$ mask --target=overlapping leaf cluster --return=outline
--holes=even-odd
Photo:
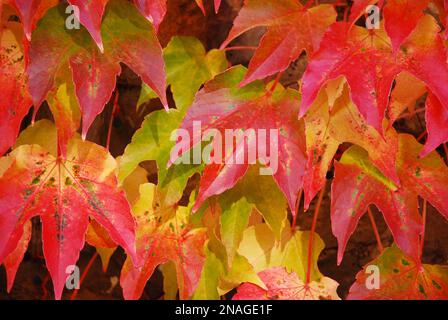
[[[156,35],[168,8],[165,0],[125,0],[67,1],[80,10],[71,17],[81,23],[80,29],[67,28],[67,3],[56,0],[1,0],[0,5],[1,24],[0,31],[0,134],[0,201],[0,262],[6,267],[9,291],[31,237],[31,218],[39,216],[42,222],[43,250],[57,300],[62,297],[68,266],[76,264],[85,241],[97,248],[105,266],[118,245],[124,248],[128,256],[119,278],[125,299],[139,299],[156,267],[163,271],[165,299],[218,299],[237,288],[234,299],[338,299],[337,282],[321,274],[316,263],[325,244],[315,232],[315,222],[310,232],[296,229],[302,198],[305,211],[319,193],[314,212],[317,219],[329,171],[334,171],[331,193],[331,228],[338,241],[338,264],[343,258],[345,248],[361,217],[374,205],[381,211],[396,243],[373,262],[382,272],[380,290],[369,291],[365,286],[366,274],[361,270],[347,298],[356,299],[408,298],[429,299],[448,298],[447,267],[422,264],[426,211],[420,212],[420,202],[429,203],[448,219],[448,167],[437,149],[448,140],[448,61],[446,41],[446,1],[356,0],[341,19],[333,5],[291,0],[246,0],[221,48],[208,51],[193,37],[174,37],[163,50]],[[106,148],[84,140],[92,123],[112,98],[123,62],[144,81],[138,107],[157,97],[166,109],[149,113],[122,156],[115,160]],[[226,130],[278,129],[278,169],[271,177],[258,174],[269,162],[265,148],[249,136],[236,140],[231,154],[213,151],[210,164],[177,164],[178,159],[209,140],[209,148],[220,144],[205,135],[210,128],[224,135]],[[267,29],[247,67],[229,65],[224,48],[242,34],[258,26]],[[425,98],[427,142],[423,145],[414,136],[397,131],[394,124],[407,108],[413,113],[417,99]],[[304,56],[309,61],[298,90],[280,85],[277,80],[292,62]],[[35,115],[45,100],[55,121],[41,120],[19,133],[22,122],[32,107]],[[377,4],[383,13],[379,29],[366,29],[362,23],[366,7]],[[158,184],[149,183],[141,163],[149,160],[157,162]],[[256,162],[243,164],[225,161],[229,157],[247,153],[250,148],[256,150]],[[186,188],[193,175],[200,175],[199,186],[188,195]],[[189,133],[189,139],[172,140],[176,128]],[[173,95],[175,105],[168,105],[167,86]],[[202,122],[200,136],[194,132],[194,122]],[[205,14],[203,0],[195,1]],[[222,1],[213,1],[217,13]]]

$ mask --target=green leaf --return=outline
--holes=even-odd
[[[306,231],[304,232],[296,232],[288,242],[283,253],[281,255],[281,265],[286,267],[289,273],[293,271],[303,280],[306,280],[308,251],[310,232]],[[319,281],[323,277],[318,268],[318,258],[323,249],[325,248],[325,244],[318,234],[314,234],[313,247],[311,258],[312,263],[311,266],[311,281]]]
[[[82,133],[84,138],[97,115],[102,112],[106,104],[110,99],[116,84],[116,78],[121,71],[120,63],[124,63],[136,73],[157,93],[165,107],[168,108],[166,97],[166,86],[164,64],[161,47],[152,24],[142,17],[134,6],[125,0],[109,0],[101,26],[101,31],[105,53],[101,53],[88,32],[83,28],[69,30],[66,26],[67,14],[65,13],[67,5],[63,3],[56,7],[49,10],[41,20],[33,34],[29,52],[29,63],[27,71],[29,76],[29,89],[37,109],[52,91],[56,91],[61,78],[67,83],[67,92],[76,91],[77,100],[71,97],[70,108],[77,108],[77,101],[82,112]],[[74,112],[66,112],[68,108],[64,108],[64,117],[56,121],[59,130],[67,130],[67,122],[69,122],[71,131],[66,133],[74,134],[73,128],[77,128],[79,124],[79,115],[75,114],[75,118],[69,117]],[[69,84],[73,81],[74,87],[72,91]]]
[[[308,262],[308,248],[310,232],[296,231],[293,235],[288,227],[283,231],[281,239],[277,239],[274,234],[266,224],[259,224],[250,227],[244,232],[243,239],[239,248],[238,253],[247,258],[251,265],[254,266],[256,272],[260,272],[273,267],[285,267],[288,272],[295,272],[305,282]],[[324,243],[318,234],[314,234],[314,240],[313,249],[311,257],[311,281],[318,281],[323,277],[318,268],[317,262],[320,254],[324,247]]]
[[[236,254],[231,268],[226,274],[221,277],[220,287],[219,285],[220,294],[223,295],[237,287],[242,283],[252,283],[262,288],[266,288],[263,282],[257,274],[253,266],[249,262],[246,258],[238,254]]]
[[[218,290],[218,286],[220,277],[223,272],[223,266],[221,262],[212,251],[210,251],[206,243],[205,250],[206,258],[198,285],[194,294],[192,298],[194,300],[219,300],[220,296]]]
[[[176,300],[177,298],[178,286],[177,280],[177,276],[175,264],[171,261],[167,263],[160,266],[159,268],[163,275],[163,284],[164,296],[164,300]]]
[[[168,81],[171,86],[176,103],[177,109],[171,109],[168,113],[163,110],[153,112],[146,117],[141,127],[134,135],[131,142],[127,147],[120,161],[120,171],[119,178],[122,182],[142,161],[155,160],[158,166],[159,184],[166,196],[165,202],[169,205],[177,202],[181,197],[189,178],[196,172],[200,172],[203,166],[193,165],[179,165],[173,166],[169,169],[166,168],[171,151],[175,144],[170,138],[173,133],[180,125],[187,109],[191,104],[197,91],[203,83],[209,80],[227,67],[227,63],[224,52],[213,50],[206,54],[205,50],[199,40],[191,37],[174,37],[164,51]],[[143,86],[138,105],[147,101],[145,97],[152,97],[149,87]]]
[[[164,50],[164,59],[166,64],[167,76],[167,82],[171,87],[178,110],[184,110],[190,106],[196,93],[202,84],[211,79],[216,75],[224,71],[229,66],[224,51],[212,50],[207,53],[199,40],[193,37],[173,37],[172,39]]]
[[[393,191],[397,190],[397,187],[394,182],[389,179],[378,169],[374,166],[369,157],[369,155],[363,148],[356,146],[351,146],[343,155],[340,161],[340,163],[348,165],[356,165],[360,167],[362,171],[383,184],[388,188]]]
[[[236,202],[244,196],[249,203],[254,204],[274,233],[277,238],[280,238],[283,230],[286,224],[287,212],[287,202],[284,196],[271,176],[267,176],[259,175],[259,166],[250,166],[247,173],[243,178],[236,186],[220,196],[222,204],[224,202],[231,203]]]
[[[170,156],[171,149],[174,147],[175,141],[170,141],[171,133],[180,125],[182,118],[182,114],[176,110],[171,110],[167,112],[163,110],[159,110],[152,113],[147,116],[144,121],[141,128],[135,133],[130,144],[126,147],[124,155],[120,159],[120,166],[119,179],[122,183],[125,178],[135,170],[140,163],[149,160],[156,160],[158,167],[159,186],[165,191],[167,206],[176,203],[181,197],[189,178],[196,172],[200,171],[200,166],[194,165],[179,165],[173,166],[168,170],[166,166]]]
[[[228,262],[231,267],[234,257],[241,241],[243,234],[244,230],[246,229],[249,222],[249,218],[252,211],[252,205],[247,202],[245,198],[242,198],[228,207],[223,209],[221,216],[221,238],[223,243],[227,250]]]
[[[213,49],[207,53],[199,40],[193,37],[181,37],[177,36],[172,38],[168,45],[164,50],[164,59],[166,67],[167,77],[167,84],[171,86],[177,109],[184,111],[192,104],[195,95],[203,83],[211,79],[216,75],[224,71],[228,66],[224,50],[219,50]],[[139,100],[138,106],[158,96],[144,83]]]
[[[39,145],[47,151],[54,156],[57,156],[57,130],[55,125],[49,120],[44,119],[36,122],[33,125],[29,126],[23,131],[20,134],[13,149],[15,149],[22,145],[31,145],[35,144]]]
[[[386,249],[381,256],[369,263],[357,274],[355,283],[353,284],[347,297],[348,300],[441,300],[445,300],[448,294],[448,267],[439,265],[432,265],[417,263],[410,257],[405,255],[395,244],[391,247]],[[379,288],[374,289],[374,290],[367,288],[367,284],[372,282],[375,269],[378,273]]]
[[[137,110],[145,103],[153,99],[155,99],[158,97],[156,93],[147,85],[143,83],[142,85],[140,94],[139,99],[137,103]]]

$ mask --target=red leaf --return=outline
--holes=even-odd
[[[167,11],[167,7],[166,0],[134,0],[134,2],[137,7],[146,18],[152,22],[157,31],[159,27],[164,18]]]
[[[332,206],[331,211],[333,232],[339,242],[338,262],[341,261],[348,239],[354,231],[360,218],[370,204],[374,204],[382,211],[386,221],[399,247],[416,261],[419,259],[419,236],[423,230],[421,218],[418,212],[418,196],[427,200],[443,215],[448,219],[448,210],[446,206],[448,199],[448,191],[446,187],[448,180],[448,169],[437,153],[432,153],[422,159],[418,158],[422,148],[411,135],[399,135],[399,150],[397,158],[397,168],[401,183],[399,190],[371,164],[363,151],[353,148],[344,155],[340,163],[335,164],[336,170],[332,190]]]
[[[86,235],[86,241],[91,245],[97,248],[116,248],[117,244],[112,240],[108,233],[106,229],[99,224],[96,220],[92,219],[91,218]]]
[[[215,162],[207,165],[201,180],[199,193],[193,210],[198,209],[204,200],[211,196],[219,194],[228,189],[232,188],[246,172],[250,161],[257,160],[268,164],[269,149],[274,148],[273,152],[278,151],[278,168],[273,176],[288,201],[289,205],[294,213],[298,194],[303,184],[304,169],[306,162],[304,129],[303,122],[297,120],[294,115],[298,110],[298,93],[291,89],[286,90],[280,89],[273,94],[264,91],[258,82],[249,87],[238,90],[238,85],[243,77],[245,72],[244,68],[236,66],[208,82],[205,86],[197,95],[195,101],[188,111],[180,128],[188,132],[189,138],[178,142],[171,155],[170,164],[174,163],[179,156],[198,144],[206,131],[213,129],[218,130],[224,138],[226,135],[225,131],[230,129],[239,130],[249,135],[245,138],[238,139],[232,150],[232,155],[225,149]],[[278,145],[266,146],[272,141],[271,130],[278,130]],[[259,128],[266,131],[266,142],[260,141]],[[199,134],[195,133],[194,122],[201,122],[201,130]],[[245,159],[239,162],[228,159]],[[256,159],[249,160],[251,153]],[[222,147],[218,140],[218,148]],[[180,149],[181,153],[175,152]]]
[[[1,159],[7,166],[0,180],[0,263],[16,248],[22,235],[24,223],[34,216],[41,216],[42,226],[43,249],[47,266],[53,281],[56,298],[60,300],[67,276],[65,267],[75,264],[84,245],[85,234],[88,226],[88,216],[92,217],[108,231],[113,241],[124,247],[138,265],[139,262],[135,254],[134,220],[131,215],[129,205],[123,192],[117,188],[116,163],[105,149],[92,143],[72,140],[69,146],[66,159],[55,158],[37,145],[25,145],[16,149],[6,158]]]
[[[388,34],[391,39],[393,50],[397,51],[401,45],[412,32],[417,25],[420,19],[424,15],[423,11],[427,6],[430,0],[421,0],[417,1],[409,0],[395,0],[393,1],[388,1],[384,8],[385,28]]]
[[[44,16],[47,10],[59,3],[59,0],[9,0],[12,5],[16,7],[19,13],[20,19],[24,26],[24,31],[26,36],[29,41],[31,40],[31,35],[36,26],[38,21]]]
[[[201,10],[204,15],[206,14],[205,9],[203,2],[203,0],[195,0],[198,6]]]
[[[221,5],[221,0],[214,0],[215,13],[218,13]]]
[[[120,72],[120,62],[126,63],[130,67],[159,95],[163,103],[167,107],[165,88],[165,73],[161,47],[157,39],[152,25],[139,15],[136,9],[125,0],[111,0],[107,7],[107,13],[102,24],[102,31],[105,53],[101,54],[85,30],[66,30],[64,26],[65,22],[65,16],[61,11],[63,6],[50,10],[41,22],[35,32],[30,49],[31,62],[28,69],[30,77],[30,90],[36,106],[40,105],[47,96],[48,92],[54,88],[55,80],[63,70],[67,70],[70,65],[76,89],[76,93],[83,115],[83,137],[85,137],[90,126],[97,115],[102,112],[105,105],[109,100],[116,83],[116,77]],[[48,50],[49,44],[53,50]]]
[[[407,108],[411,114],[416,111],[415,107],[417,100],[423,96],[427,91],[425,84],[407,72],[402,72],[397,76],[395,81],[395,85],[390,98],[390,102],[388,110],[388,114],[390,121],[389,125],[392,126],[398,119]]]
[[[399,185],[400,181],[397,175],[395,162],[398,148],[395,130],[387,130],[383,138],[382,134],[367,124],[350,99],[345,81],[337,80],[328,84],[326,90],[322,90],[311,108],[304,118],[307,138],[307,153],[308,157],[307,170],[304,180],[304,205],[307,210],[312,200],[325,184],[327,172],[331,166],[334,157],[340,145],[347,142],[360,146],[368,152],[372,161],[384,175]],[[337,83],[336,89],[331,88]]]
[[[79,15],[78,19],[87,29],[98,46],[102,53],[104,49],[101,35],[101,25],[102,19],[106,5],[109,0],[97,0],[93,1],[77,0],[68,0],[70,4],[79,7]]]
[[[441,17],[445,19],[441,22],[444,23],[445,29],[448,24],[448,13],[447,15],[448,7],[448,0],[444,0],[444,6],[445,10],[444,14],[440,14]],[[448,33],[446,29],[445,32],[445,39],[448,39]]]
[[[360,16],[368,14],[365,10],[371,5],[376,5],[380,8],[383,8],[383,13],[385,21],[385,28],[392,42],[394,51],[396,51],[405,39],[409,36],[416,26],[419,20],[423,15],[423,10],[427,7],[429,0],[414,1],[408,0],[398,0],[386,1],[386,5],[384,7],[384,0],[354,0],[349,21],[351,26]]]
[[[129,258],[125,262],[122,269],[120,281],[125,299],[139,299],[142,294],[146,284],[158,265],[173,261],[176,268],[178,286],[181,299],[188,299],[193,293],[199,281],[203,265],[205,260],[204,247],[207,237],[207,230],[203,228],[194,228],[189,222],[190,212],[188,208],[181,207],[177,208],[172,207],[168,208],[157,202],[158,196],[154,197],[156,190],[154,185],[146,184],[141,186],[141,199],[134,209],[134,215],[137,221],[137,254],[145,261],[141,268],[135,267]]]
[[[349,25],[353,25],[360,17],[366,14],[366,9],[371,5],[379,4],[377,5],[382,8],[383,2],[385,0],[353,0],[353,4],[351,8],[350,14]]]
[[[15,142],[19,132],[22,120],[29,110],[32,104],[31,98],[27,89],[28,78],[25,72],[25,62],[22,44],[23,37],[20,24],[15,22],[5,22],[1,21],[0,38],[0,84],[1,88],[0,103],[0,155],[3,155]]]
[[[390,248],[386,249],[381,256],[365,266],[356,276],[356,282],[351,286],[350,291],[347,297],[348,300],[446,300],[448,297],[448,268],[445,266],[416,263],[409,257],[404,254],[394,245]],[[368,288],[367,285],[370,281],[369,277],[372,277],[371,271],[367,272],[366,268],[370,266],[375,266],[380,270],[379,284],[379,288]]]
[[[393,55],[387,36],[383,30],[368,30],[354,26],[349,32],[345,32],[346,27],[345,23],[337,23],[333,25],[323,38],[321,48],[315,54],[309,64],[303,78],[302,93],[303,95],[300,116],[305,114],[316,97],[321,87],[330,80],[342,76],[346,78],[351,90],[352,99],[369,124],[373,125],[377,130],[381,130],[382,120],[386,109],[393,80],[401,71],[407,71],[425,83],[432,92],[437,96],[448,111],[448,89],[443,84],[448,82],[448,71],[447,58],[443,42],[439,34],[440,30],[435,20],[430,15],[425,15],[420,19],[416,28],[402,45],[397,53]],[[440,66],[434,69],[434,65]]]
[[[16,274],[25,254],[27,250],[30,239],[31,239],[32,225],[31,221],[27,221],[23,228],[23,233],[18,243],[16,248],[4,259],[4,265],[6,270],[7,278],[7,291],[9,294],[13,286]]]
[[[140,11],[148,20],[152,22],[157,31],[166,14],[167,10],[167,0],[133,0],[135,4]],[[198,6],[205,16],[205,8],[202,0],[195,0]],[[215,13],[218,13],[221,4],[221,0],[214,0]]]
[[[419,241],[421,233],[423,232],[422,221],[418,211],[418,202],[417,197],[405,189],[401,190],[395,190],[390,188],[365,172],[358,165],[347,165],[337,162],[335,164],[335,179],[332,186],[332,205],[331,209],[332,227],[333,233],[338,240],[338,265],[342,261],[346,246],[350,237],[355,230],[360,219],[366,212],[369,205],[374,204],[382,211],[384,218],[392,233],[396,242],[404,251],[413,256],[414,260],[419,258]]]
[[[318,282],[311,282],[307,287],[295,272],[290,273],[283,267],[274,267],[263,271],[258,274],[268,289],[266,290],[252,283],[244,283],[238,288],[237,293],[233,296],[232,300],[340,300],[336,291],[338,283],[328,278],[324,277]]]
[[[404,66],[403,68],[425,83],[428,88],[438,99],[446,110],[448,110],[448,90],[444,83],[448,83],[448,67],[446,50],[442,39],[439,33],[440,29],[436,21],[430,15],[425,15],[419,22],[415,30],[410,36],[402,45],[401,50],[402,58],[404,61]]]
[[[369,124],[381,132],[383,119],[387,105],[392,84],[395,77],[399,72],[390,53],[390,47],[387,42],[387,35],[381,30],[371,33],[366,29],[355,26],[347,33],[345,23],[335,23],[324,36],[320,49],[315,53],[310,62],[303,77],[302,92],[303,96],[300,112],[300,116],[304,115],[316,97],[321,87],[330,80],[343,76],[346,78],[351,90],[351,98]]]
[[[421,153],[422,158],[429,153],[434,150],[441,144],[448,141],[448,110],[444,108],[438,99],[431,93],[427,96],[426,107],[426,121],[428,134],[428,138],[424,148]]]
[[[241,86],[251,82],[285,70],[293,61],[297,59],[304,50],[310,55],[319,48],[321,38],[329,25],[336,20],[336,13],[331,5],[322,5],[309,9],[304,8],[298,1],[292,0],[246,0],[227,38],[222,45],[223,48],[240,35],[253,28],[262,26],[267,27],[267,31],[261,41],[250,63],[248,72],[241,84]]]

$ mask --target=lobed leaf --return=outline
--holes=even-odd
[[[82,112],[82,133],[84,138],[90,126],[95,118],[103,109],[105,105],[109,100],[116,83],[116,76],[121,72],[120,62],[125,63],[141,76],[144,82],[151,86],[161,99],[164,105],[167,106],[165,91],[165,74],[161,48],[151,24],[141,17],[133,6],[124,0],[111,0],[108,4],[102,26],[102,33],[104,48],[104,55],[100,52],[85,29],[75,30],[66,30],[65,25],[65,14],[63,5],[49,10],[35,31],[31,42],[30,55],[31,60],[28,69],[30,80],[30,91],[37,108],[46,99],[49,92],[54,89],[57,84],[57,78],[62,77],[65,81],[70,82],[71,78],[65,71],[71,69],[77,98]],[[58,127],[63,128],[66,123],[59,123]],[[47,51],[48,45],[51,45],[52,51]]]
[[[4,155],[15,142],[19,132],[22,120],[26,115],[32,105],[31,97],[28,91],[28,77],[25,72],[25,64],[24,49],[22,43],[21,25],[19,23],[6,21],[0,16],[1,20],[0,39],[0,82],[2,90],[0,97],[0,132],[1,136],[0,143],[0,155]]]
[[[171,261],[175,264],[180,296],[181,299],[187,299],[192,295],[197,286],[205,259],[203,249],[207,236],[205,228],[194,228],[190,225],[188,208],[182,207],[168,207],[159,202],[159,196],[154,185],[150,184],[145,184],[140,187],[141,197],[134,207],[133,211],[137,224],[137,254],[145,261],[142,267],[136,266],[128,257],[122,269],[120,281],[125,299],[138,299],[142,295],[144,287],[158,265]]]
[[[401,134],[398,138],[397,170],[402,185],[397,189],[392,188],[392,183],[378,171],[370,161],[365,151],[357,147],[353,147],[346,151],[340,162],[335,164],[335,179],[332,186],[332,197],[331,212],[333,233],[338,240],[339,245],[338,254],[338,262],[340,263],[349,238],[356,228],[359,220],[370,204],[374,204],[381,210],[398,246],[409,256],[418,262],[420,258],[420,237],[423,232],[423,223],[418,210],[418,196],[427,200],[447,218],[447,211],[444,205],[448,198],[448,194],[444,186],[448,181],[448,168],[443,161],[435,152],[422,159],[418,158],[422,148],[412,136]]]
[[[448,298],[448,270],[446,266],[422,264],[415,262],[410,258],[404,254],[395,245],[386,249],[381,256],[365,266],[363,270],[358,273],[356,277],[356,282],[351,286],[350,291],[347,297],[348,300],[444,300]],[[370,273],[366,272],[366,268],[371,265],[376,266],[380,272],[380,281],[378,289],[368,289],[366,285],[369,280]]]
[[[230,129],[237,130],[243,135],[237,138],[232,150],[221,150],[221,154],[215,153],[216,149],[223,148],[223,141],[215,140],[210,144],[214,152],[210,162],[204,170],[201,180],[198,196],[194,208],[195,212],[205,200],[211,196],[219,194],[235,186],[238,181],[245,175],[249,166],[248,159],[239,163],[228,159],[237,159],[236,155],[249,159],[249,152],[253,154],[258,161],[265,165],[269,164],[267,149],[273,154],[278,150],[278,168],[271,170],[274,178],[287,199],[291,209],[294,213],[299,191],[302,187],[305,161],[303,122],[293,118],[298,106],[298,94],[295,90],[279,88],[274,94],[263,90],[260,83],[256,82],[242,89],[237,88],[246,71],[243,67],[238,66],[230,69],[209,82],[205,86],[197,95],[194,103],[187,113],[180,128],[184,132],[188,132],[188,135],[182,135],[172,152],[169,165],[175,163],[177,159],[188,154],[192,148],[195,152],[208,130],[219,131],[222,137],[226,136],[225,131]],[[257,144],[256,136],[259,129],[266,130],[267,141],[274,141],[270,135],[272,130],[278,130],[278,145],[269,148],[261,143]],[[195,131],[195,124],[201,123],[200,134]]]
[[[256,27],[268,27],[249,65],[248,72],[239,85],[243,86],[257,79],[261,79],[284,70],[305,51],[310,55],[319,48],[321,38],[326,30],[336,19],[336,13],[331,5],[321,5],[308,9],[297,1],[291,0],[246,0],[243,7],[240,11],[227,38],[222,45],[223,48],[240,35]]]
[[[268,269],[259,273],[260,277],[266,286],[267,290],[261,288],[254,284],[246,283],[239,287],[237,292],[232,299],[235,300],[340,300],[336,291],[339,284],[331,279],[326,277],[317,282],[312,282],[307,285],[294,273],[288,273],[285,268],[279,267]]]
[[[56,158],[38,145],[24,145],[17,148],[7,158],[2,158],[4,169],[0,181],[0,225],[2,226],[0,234],[0,262],[4,260],[16,247],[23,233],[24,224],[34,216],[40,216],[43,227],[43,248],[47,266],[53,281],[56,298],[60,300],[65,283],[67,266],[75,264],[82,248],[90,216],[107,230],[113,241],[122,246],[133,258],[136,264],[140,264],[135,252],[134,221],[130,213],[129,205],[122,191],[117,187],[116,170],[116,162],[104,149],[92,143],[72,140],[69,145],[67,158]]]

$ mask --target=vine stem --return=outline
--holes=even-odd
[[[293,220],[291,228],[291,231],[294,233],[296,226],[297,222],[297,218],[299,214],[299,210],[301,198],[302,197],[303,189],[301,189],[298,196],[296,205],[295,210],[295,212],[293,214]]]
[[[253,51],[257,49],[257,47],[253,46],[231,46],[233,47],[229,47],[222,49],[225,51],[234,51],[249,50],[253,50]]]
[[[305,5],[303,9],[303,10],[307,10],[308,9],[314,4],[315,4],[315,0],[308,0],[308,1]]]
[[[95,253],[90,259],[83,272],[81,276],[79,285],[81,286],[93,264],[93,263],[98,256],[99,256],[98,252],[95,252]],[[70,298],[70,300],[75,300],[77,296],[79,290],[77,289],[75,289],[72,294]]]
[[[384,252],[384,248],[381,241],[381,238],[378,231],[377,225],[375,221],[374,217],[370,208],[369,206],[367,209],[367,210],[369,218],[371,222],[372,226],[376,239],[380,253]]]
[[[421,113],[426,111],[426,108],[422,108],[418,109],[413,111],[414,112],[409,112],[402,115],[397,118],[397,120],[406,119],[408,119],[416,115],[417,114]]]
[[[314,212],[313,220],[310,232],[308,247],[307,267],[306,280],[305,285],[306,287],[310,284],[311,280],[311,265],[313,257],[314,234],[315,232],[318,217],[319,213],[326,187],[326,180],[325,183],[321,191],[320,192],[316,206]]]
[[[113,107],[109,122],[108,132],[107,137],[106,148],[109,152],[111,138],[111,134],[112,130],[114,117],[115,117],[118,109],[118,103],[119,93],[120,92],[116,91]]]
[[[48,291],[46,287],[48,282],[49,282],[50,278],[50,276],[47,271],[47,273],[42,283],[41,284],[41,288],[43,292],[43,294],[41,298],[41,300],[45,300],[48,296]]]
[[[0,3],[0,19],[2,18],[3,10],[3,3]],[[3,32],[3,25],[0,21],[0,36],[2,36]]]
[[[349,12],[350,7],[347,5],[344,11],[343,21],[348,22]]]
[[[280,81],[281,77],[283,73],[284,72],[279,72],[281,73],[278,73],[271,88],[270,88],[268,93],[271,94],[274,92],[277,86]]]
[[[418,140],[420,142],[427,134],[427,132],[425,131],[417,138],[417,142]]]
[[[448,148],[447,143],[444,143],[443,146],[445,154],[445,158],[447,161],[448,163]]]
[[[427,208],[427,201],[425,200],[423,200],[423,204],[422,215],[423,225],[420,246],[420,254],[419,252],[420,259],[420,263],[423,253],[423,251],[425,239],[426,226]]]

